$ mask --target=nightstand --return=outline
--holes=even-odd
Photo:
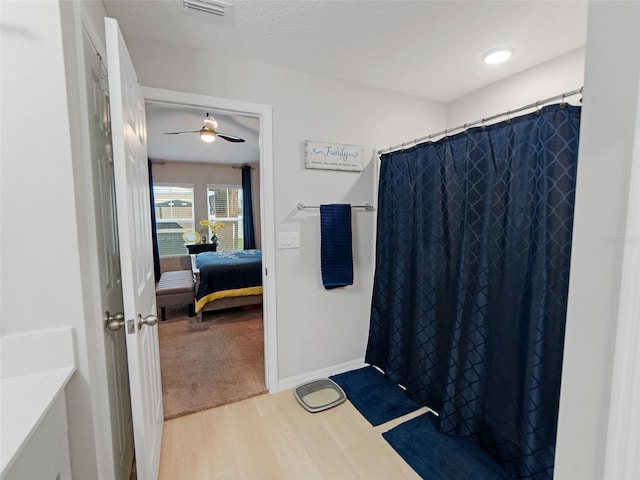
[[[185,245],[188,250],[190,255],[192,254],[196,254],[204,252],[216,251],[217,249],[217,244],[187,244]]]

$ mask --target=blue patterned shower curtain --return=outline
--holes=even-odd
[[[438,411],[440,432],[468,438],[482,447],[516,479],[552,479],[553,473],[570,261],[580,115],[580,107],[553,104],[534,113],[483,128],[475,128],[445,139],[382,155],[379,192],[375,277],[366,361],[383,369],[390,380],[406,387],[408,396]]]

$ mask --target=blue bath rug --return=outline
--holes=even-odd
[[[486,452],[469,440],[440,433],[437,429],[437,417],[431,413],[427,413],[407,421],[384,433],[383,436],[402,458],[423,478],[430,480],[508,480],[512,479]]]
[[[378,370],[370,366],[329,377],[345,391],[347,398],[355,407],[372,425],[376,426],[409,413],[418,409],[420,405],[407,397],[403,389],[387,380]]]

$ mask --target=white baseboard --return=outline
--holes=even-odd
[[[277,389],[278,390],[270,389],[270,393],[275,393],[294,388],[301,384],[320,378],[325,378],[334,375],[366,366],[364,359],[360,359],[325,368],[278,380]]]

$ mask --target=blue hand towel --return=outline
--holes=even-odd
[[[326,290],[353,284],[352,230],[351,225],[351,206],[347,204],[320,205],[321,237],[321,268],[323,284]]]

